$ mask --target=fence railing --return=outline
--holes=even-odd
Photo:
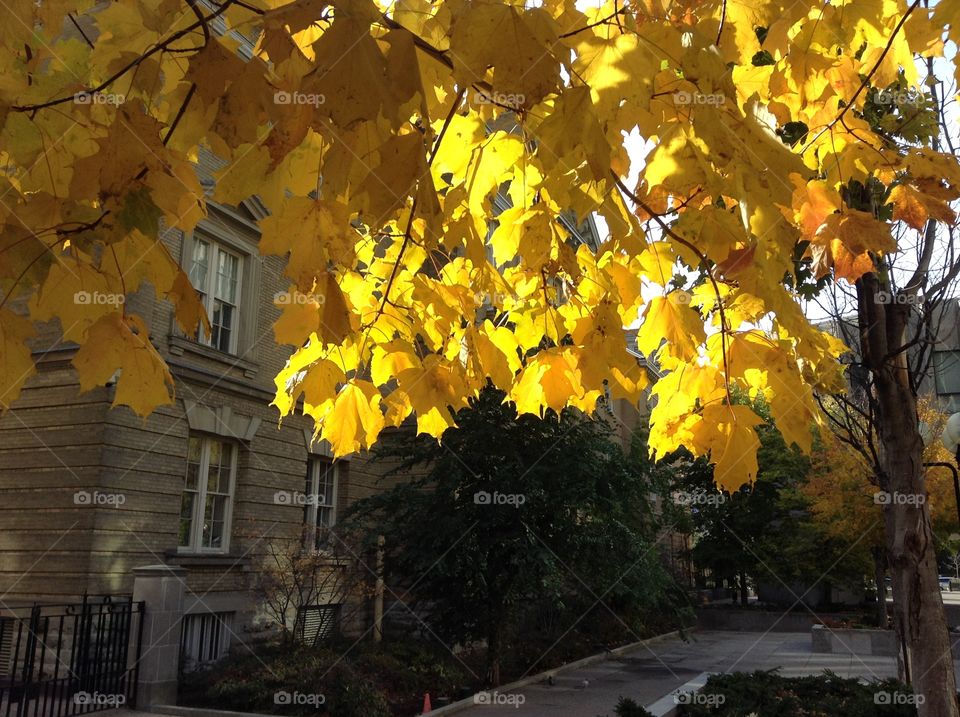
[[[43,604],[0,611],[0,717],[66,717],[119,707],[135,707],[139,657],[142,639],[144,604],[127,597],[85,597],[82,602],[58,605]]]

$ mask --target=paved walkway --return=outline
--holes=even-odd
[[[649,705],[703,672],[749,671],[781,667],[780,673],[787,676],[817,674],[828,669],[844,677],[884,678],[896,676],[896,658],[812,653],[810,633],[754,633],[719,631],[700,631],[691,633],[689,643],[673,637],[615,659],[596,664],[558,676],[553,687],[543,682],[516,691],[524,696],[524,703],[515,709],[504,705],[477,706],[458,713],[468,717],[503,717],[514,714],[518,717],[604,717],[613,715],[613,708],[620,696],[632,698],[642,705]]]

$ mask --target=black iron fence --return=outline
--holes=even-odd
[[[130,597],[86,597],[79,603],[56,605],[39,604],[29,607],[0,611],[0,717],[66,717],[119,707],[135,707],[144,608],[142,602],[133,602]]]

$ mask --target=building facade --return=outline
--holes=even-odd
[[[273,380],[291,350],[275,343],[271,326],[280,313],[276,303],[289,286],[282,276],[283,258],[259,256],[256,220],[265,214],[255,199],[236,208],[208,205],[209,215],[191,234],[167,230],[163,239],[203,297],[212,325],[210,335],[186,336],[177,328],[170,305],[155,298],[150,287],[119,300],[146,319],[152,342],[168,363],[175,381],[176,401],[141,420],[127,407],[111,408],[113,388],[109,385],[82,394],[70,361],[76,347],[59,342],[59,326],[47,326],[34,349],[39,369],[13,407],[0,420],[0,607],[73,601],[84,595],[130,594],[135,568],[156,563],[186,567],[187,606],[184,627],[185,649],[205,658],[216,645],[190,645],[192,634],[218,635],[218,644],[240,639],[258,615],[251,591],[253,573],[273,542],[301,535],[304,524],[331,528],[347,504],[376,492],[382,471],[364,454],[334,460],[324,444],[312,442],[312,423],[302,415],[290,416],[278,426]]]

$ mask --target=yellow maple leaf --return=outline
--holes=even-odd
[[[128,405],[137,415],[146,417],[158,406],[173,404],[174,398],[174,381],[166,365],[151,343],[145,322],[136,315],[125,316],[118,312],[111,312],[100,317],[87,331],[86,338],[71,361],[77,370],[82,392],[107,383],[117,373],[113,406]]]
[[[889,200],[894,206],[894,219],[903,221],[916,230],[922,231],[930,218],[952,225],[956,220],[956,215],[944,200],[921,191],[911,185],[899,184],[890,193]]]
[[[369,447],[374,444],[384,425],[384,417],[380,408],[381,396],[376,387],[368,381],[351,379],[338,392],[330,410],[326,415],[321,428],[320,437],[330,443],[335,456],[344,456]]]
[[[714,404],[704,408],[694,429],[694,438],[690,446],[695,454],[702,455],[709,453],[711,461],[714,465],[714,481],[723,489],[732,491],[755,480],[758,468],[757,453],[760,443],[754,427],[764,422],[748,406]]]
[[[690,360],[696,356],[698,348],[706,338],[703,321],[698,312],[689,305],[689,295],[685,292],[671,292],[663,296],[654,297],[647,305],[638,335],[637,344],[640,351],[645,355],[652,356],[662,344],[664,351],[681,360]]]
[[[23,384],[37,371],[27,341],[36,333],[31,323],[24,317],[16,314],[6,308],[0,308],[0,406],[6,409],[18,398]]]
[[[526,8],[481,0],[464,4],[459,10],[450,35],[450,54],[453,60],[455,78],[467,86],[484,82],[491,67],[492,100],[503,97],[501,104],[517,107],[532,107],[558,86],[560,81],[560,61],[552,55],[558,42],[558,34],[553,20],[543,8]]]
[[[413,409],[417,413],[418,432],[431,435],[439,439],[446,429],[454,425],[453,413],[466,405],[467,398],[465,386],[458,364],[447,362],[435,355],[427,355],[420,366],[414,366],[400,371],[397,377],[399,386],[406,394]]]
[[[278,293],[275,297],[275,304],[281,307],[282,313],[274,325],[274,332],[278,342],[297,346],[301,345],[313,335],[328,343],[339,343],[352,331],[351,312],[334,275],[326,271],[319,276],[309,293],[303,293],[292,287],[285,292]]]
[[[832,269],[836,277],[846,279],[853,283],[865,273],[873,271],[873,260],[870,254],[882,254],[896,249],[896,243],[891,234],[889,225],[876,219],[868,213],[857,210],[847,209],[845,211],[828,215],[811,241],[809,251],[813,259],[814,273],[818,278],[824,276]]]

